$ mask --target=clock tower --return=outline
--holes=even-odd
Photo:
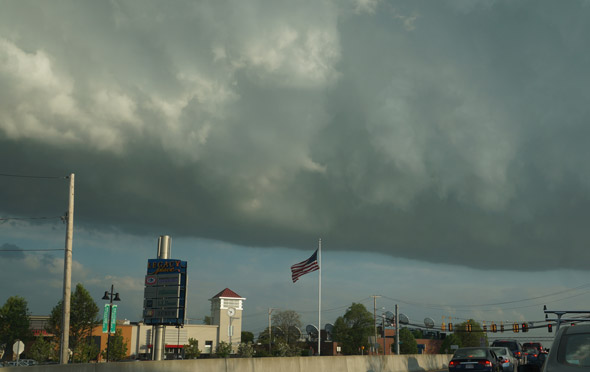
[[[238,345],[241,341],[242,316],[243,308],[243,301],[247,299],[240,296],[229,288],[226,288],[210,299],[211,303],[211,313],[212,323],[218,326],[218,343],[222,341],[232,344],[232,352],[236,349],[235,345]]]

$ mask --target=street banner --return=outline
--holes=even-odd
[[[116,329],[116,319],[117,309],[117,305],[113,304],[115,305],[112,305],[111,316],[111,326],[110,333],[115,333]]]
[[[108,329],[108,322],[110,306],[109,304],[105,304],[104,307],[103,318],[102,331],[103,333],[107,333]]]

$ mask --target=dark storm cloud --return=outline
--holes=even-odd
[[[515,270],[528,261],[527,269],[583,266],[586,250],[590,177],[587,121],[590,115],[587,103],[589,53],[586,41],[590,8],[586,2],[390,2],[368,1],[332,2],[237,2],[227,5],[210,2],[166,4],[128,1],[104,3],[66,2],[44,6],[34,2],[11,3],[0,17],[0,153],[4,160],[3,173],[60,175],[76,172],[76,223],[95,228],[113,228],[136,234],[170,234],[216,239],[244,245],[306,248],[321,235],[328,249],[377,251],[400,257],[489,268],[501,267]],[[20,215],[59,214],[67,207],[67,182],[4,179],[0,191],[3,213]],[[562,252],[557,260],[544,258],[555,252]]]

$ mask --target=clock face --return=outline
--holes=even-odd
[[[227,312],[230,317],[234,315],[235,315],[235,309],[233,308],[228,308]]]

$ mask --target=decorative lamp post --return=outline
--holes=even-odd
[[[121,301],[120,296],[119,298],[119,293],[114,293],[114,285],[111,285],[111,291],[106,291],[102,299],[109,301],[109,307],[107,333],[107,347],[106,362],[109,362],[110,336],[111,332],[112,312],[113,306],[113,301]]]

